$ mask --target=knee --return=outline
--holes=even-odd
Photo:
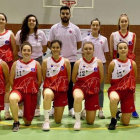
[[[93,125],[93,122],[95,122],[91,120],[87,120],[87,124],[92,125]]]
[[[83,98],[79,96],[78,96],[74,98],[74,101],[78,103],[82,102]]]
[[[18,102],[18,98],[14,96],[11,95],[9,98],[10,103],[15,103],[16,102],[17,103]]]
[[[113,103],[118,103],[119,99],[116,97],[110,97],[110,102]]]
[[[25,126],[30,126],[31,124],[31,122],[25,122]]]
[[[124,126],[128,126],[129,125],[129,121],[125,120],[121,120],[121,122]]]
[[[57,118],[55,118],[55,122],[56,124],[60,124],[61,123],[61,119]]]
[[[52,95],[48,93],[44,93],[44,100],[51,100],[52,99]]]

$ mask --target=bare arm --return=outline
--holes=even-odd
[[[110,54],[113,59],[113,54],[114,42],[113,35],[111,33],[110,40]]]
[[[43,46],[43,52],[44,54],[47,50],[47,45]]]
[[[104,72],[103,63],[98,59],[97,61],[98,63],[100,76],[100,83],[102,83],[104,78]]]
[[[36,61],[37,65],[37,73],[38,85],[40,87],[42,83],[42,76],[41,67],[38,61],[37,63]]]
[[[137,66],[135,62],[136,61],[132,61],[133,69],[134,69],[135,79],[137,79]]]
[[[132,50],[133,54],[135,52],[136,40],[136,33],[134,39],[134,43],[133,52]]]
[[[77,43],[77,50],[81,48],[82,44],[82,41],[78,42]]]
[[[44,59],[42,63],[42,71],[43,79],[45,82],[47,68],[47,59]]]
[[[113,71],[115,66],[114,62],[112,61],[109,65],[108,70],[108,74],[109,84],[111,82],[112,74]]]
[[[68,79],[69,83],[70,82],[71,76],[71,67],[70,63],[68,59],[65,59],[65,63],[67,71]]]
[[[80,61],[79,60],[75,62],[72,73],[72,82],[75,83],[76,83],[76,79],[78,74],[78,72]]]
[[[48,41],[47,46],[50,50],[51,44],[51,42],[49,41]]]

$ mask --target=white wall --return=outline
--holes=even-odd
[[[97,17],[98,17],[103,25],[109,24],[110,25],[116,25],[118,21],[119,15],[122,13],[126,13],[129,17],[131,26],[132,25],[139,25],[140,23],[140,15],[139,17],[140,10],[140,0],[94,0],[94,8],[92,9],[74,9],[73,14],[75,15],[71,18],[71,22],[75,23],[76,24],[89,24],[91,20]],[[34,14],[36,15],[38,19],[40,24],[52,24],[56,23],[60,21],[59,14],[59,8],[43,8],[43,0],[0,0],[0,12],[2,12],[6,14],[8,18],[8,23],[21,23],[24,18],[27,14]],[[60,1],[58,0],[48,0],[49,2],[47,3],[51,3],[53,1]],[[85,2],[88,0],[84,0]]]

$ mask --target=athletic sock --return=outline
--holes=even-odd
[[[75,112],[75,117],[76,121],[79,121],[80,123],[81,112]]]
[[[9,103],[4,103],[4,108],[5,112],[8,112],[9,110]]]
[[[50,110],[44,110],[44,116],[45,120],[49,120],[49,114]]]

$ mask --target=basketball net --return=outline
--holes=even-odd
[[[75,6],[76,4],[77,6],[77,0],[60,0],[60,5],[64,5],[69,7],[71,12],[71,17],[73,17],[73,10]]]

